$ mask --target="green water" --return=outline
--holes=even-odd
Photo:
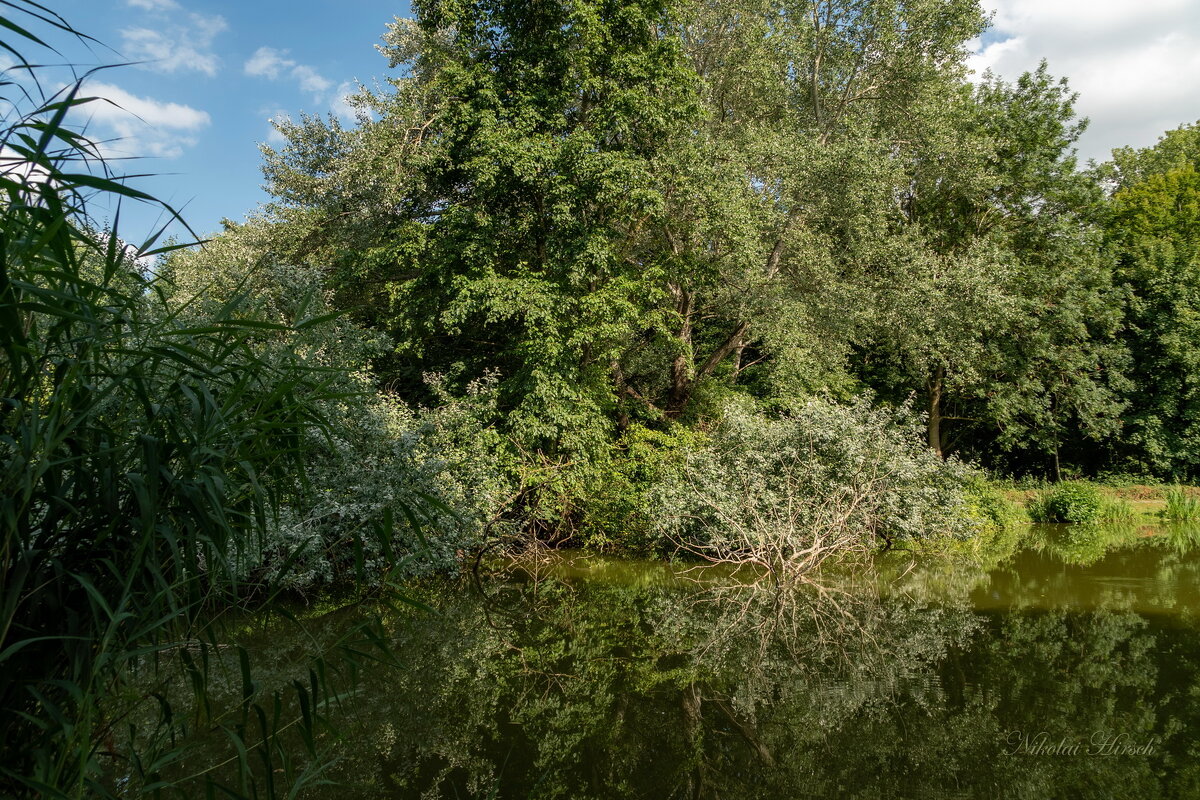
[[[1200,795],[1200,554],[1193,531],[1142,528],[1110,532],[1044,528],[1022,539],[970,554],[884,557],[871,569],[831,569],[812,583],[785,589],[729,573],[574,555],[511,566],[498,575],[415,591],[434,611],[390,611],[385,622],[399,665],[366,668],[358,694],[344,701],[337,723],[343,738],[326,742],[335,759],[327,774],[343,786],[311,789],[311,796],[334,798],[502,797],[509,798],[1193,798]],[[295,634],[268,627],[257,635],[257,647],[285,664],[300,651]],[[305,636],[331,636],[361,613],[342,611],[309,621]]]

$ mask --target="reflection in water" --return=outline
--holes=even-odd
[[[388,622],[400,668],[378,667],[345,710],[330,776],[351,785],[328,790],[327,797],[678,798],[1143,798],[1200,796],[1200,637],[1193,614],[1200,605],[1200,555],[1187,548],[1191,534],[1039,529],[1021,553],[990,552],[983,567],[978,558],[885,559],[868,579],[860,570],[787,590],[733,580],[700,579],[665,565],[573,558],[483,581],[483,596],[468,584],[429,589],[423,598],[437,613],[397,612]],[[314,623],[310,634],[345,623],[334,614]],[[270,647],[287,650],[275,632]]]

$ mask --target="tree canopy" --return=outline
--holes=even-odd
[[[495,387],[497,424],[522,453],[561,462],[594,457],[630,426],[704,422],[732,396],[747,396],[777,413],[800,407],[813,394],[843,400],[864,391],[892,404],[911,400],[925,414],[927,445],[944,456],[956,453],[1000,469],[1060,473],[1062,458],[1091,471],[1136,461],[1144,470],[1170,470],[1170,458],[1122,455],[1114,440],[1130,433],[1140,443],[1160,423],[1181,432],[1191,411],[1173,406],[1140,411],[1137,396],[1149,375],[1129,366],[1148,345],[1129,332],[1148,324],[1125,315],[1126,299],[1138,293],[1122,255],[1135,185],[1189,164],[1190,130],[1173,131],[1154,152],[1121,151],[1105,169],[1080,170],[1072,146],[1084,128],[1068,86],[1043,67],[1010,84],[990,74],[972,79],[966,66],[968,44],[987,24],[976,1],[891,3],[884,0],[738,0],[734,3],[596,0],[536,4],[431,0],[414,4],[415,18],[390,24],[380,49],[396,72],[386,87],[357,94],[358,125],[312,117],[279,124],[287,144],[264,148],[271,250],[280,258],[320,269],[338,304],[395,341],[392,352],[374,362],[380,383],[412,402],[433,402],[429,383],[458,394],[482,380]]]

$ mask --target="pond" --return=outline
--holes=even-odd
[[[1200,796],[1200,536],[1193,530],[1157,528],[1100,529],[1043,527],[991,548],[919,557],[891,554],[869,569],[827,570],[812,581],[786,588],[719,570],[571,555],[524,562],[485,578],[416,588],[413,595],[432,610],[400,608],[383,615],[395,666],[364,661],[354,690],[331,713],[341,737],[326,736],[332,759],[323,775],[342,785],[310,788],[306,796],[336,798],[1144,798]],[[303,651],[295,626],[265,625],[246,639],[259,658],[284,673]],[[361,610],[341,610],[304,622],[303,637],[325,641],[361,619]]]

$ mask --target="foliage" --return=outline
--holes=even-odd
[[[971,512],[965,492],[969,471],[955,461],[944,462],[923,446],[911,421],[890,410],[873,408],[865,397],[848,407],[814,399],[791,415],[776,419],[736,406],[730,407],[706,446],[690,452],[684,470],[667,477],[659,495],[661,532],[682,550],[716,560],[759,563],[777,574],[804,570],[837,553],[866,551],[935,536],[970,536],[983,525]]]
[[[1059,523],[1090,523],[1099,521],[1103,517],[1106,506],[1106,498],[1100,488],[1090,482],[1080,481],[1066,481],[1054,485],[1031,500],[1028,507],[1031,518],[1036,522]]]
[[[416,4],[417,19],[391,25],[383,50],[393,65],[408,68],[390,93],[364,93],[358,101],[371,118],[352,131],[314,119],[281,126],[287,145],[264,152],[277,249],[330,266],[338,301],[396,336],[399,352],[384,366],[386,379],[419,397],[421,372],[437,371],[458,384],[496,372],[505,428],[536,464],[598,458],[632,421],[658,427],[665,418],[694,420],[708,384],[742,384],[761,397],[787,404],[797,391],[838,384],[851,395],[844,362],[884,256],[900,264],[907,254],[888,233],[896,187],[909,184],[901,154],[923,125],[938,125],[947,88],[963,78],[963,44],[983,27],[974,2],[681,4],[642,0],[573,3],[532,9],[516,3],[475,4],[445,0]]]
[[[1118,339],[1123,298],[1099,245],[1102,180],[1077,170],[1072,146],[1083,128],[1068,87],[1042,67],[1010,84],[988,75],[977,86],[966,80],[966,45],[986,24],[977,4],[968,0],[682,3],[663,0],[589,1],[529,8],[524,3],[429,0],[389,28],[382,51],[400,72],[387,91],[362,91],[356,128],[310,117],[280,126],[286,145],[263,150],[269,191],[267,250],[326,272],[335,305],[394,337],[397,351],[374,362],[381,378],[409,402],[430,403],[424,374],[439,373],[452,395],[484,376],[496,376],[499,424],[535,482],[554,472],[537,529],[554,540],[574,536],[579,503],[569,499],[604,465],[629,425],[701,424],[739,393],[781,410],[814,393],[849,399],[866,387],[894,405],[922,396],[930,447],[1022,471],[1061,473],[1061,459],[1096,458],[1119,428],[1120,413],[1132,395],[1126,343]]]
[[[469,412],[467,407],[491,391],[484,381],[459,400],[441,394],[442,406],[429,412],[411,409],[392,394],[378,390],[369,370],[370,363],[388,351],[388,339],[332,312],[319,269],[280,263],[270,255],[266,226],[256,218],[245,225],[228,224],[225,231],[202,249],[171,254],[159,267],[170,283],[172,301],[199,295],[203,302],[187,302],[189,314],[201,321],[233,296],[250,293],[259,303],[258,318],[280,324],[293,317],[302,303],[317,320],[297,335],[258,340],[255,351],[264,359],[277,360],[281,345],[300,352],[308,362],[329,372],[336,395],[317,404],[329,430],[309,430],[303,445],[305,474],[317,490],[288,504],[270,525],[264,552],[304,550],[288,569],[290,586],[308,590],[352,576],[359,556],[371,565],[403,559],[406,574],[453,567],[462,551],[476,546],[507,491],[499,461],[502,451],[497,435],[482,426],[493,414],[485,406]],[[359,531],[378,523],[386,515],[395,521],[389,558],[369,544],[364,554],[346,547]],[[428,507],[418,526],[405,519],[406,509]],[[436,393],[437,378],[429,377]]]
[[[1101,440],[1116,432],[1126,355],[1114,336],[1120,323],[1120,298],[1112,286],[1109,266],[1099,255],[1099,232],[1093,218],[1101,199],[1099,184],[1076,171],[1072,144],[1083,129],[1065,81],[1055,81],[1043,66],[1010,84],[988,75],[972,94],[951,95],[948,117],[952,131],[925,130],[929,139],[915,157],[911,184],[895,217],[904,224],[906,256],[882,276],[880,329],[865,352],[864,378],[901,396],[914,391],[928,398],[929,443],[934,449],[994,458],[1012,452],[1055,458],[1055,478],[1060,443],[1073,437]]]
[[[604,456],[592,462],[586,479],[579,484],[573,502],[578,508],[578,535],[583,546],[598,551],[613,550],[637,553],[660,552],[671,547],[671,543],[662,539],[658,526],[659,509],[655,502],[655,493],[663,482],[682,468],[690,450],[704,446],[706,434],[678,424],[665,433],[633,424]]]
[[[360,102],[378,118],[349,133],[314,121],[282,128],[289,146],[266,154],[266,174],[281,218],[306,232],[335,266],[332,280],[339,294],[363,295],[362,284],[381,287],[362,314],[395,335],[404,367],[396,376],[412,396],[421,397],[423,372],[441,373],[457,387],[495,373],[506,428],[531,454],[541,450],[550,458],[604,448],[613,422],[612,369],[636,331],[654,333],[663,323],[656,303],[665,290],[661,259],[642,257],[632,231],[663,214],[663,185],[653,166],[675,137],[695,120],[694,79],[683,58],[674,9],[656,0],[554,4],[440,2],[417,3],[418,20],[393,24],[385,38],[384,54],[411,69],[392,95],[364,95]]]
[[[1117,184],[1110,205],[1105,241],[1118,262],[1117,276],[1129,297],[1125,338],[1135,361],[1130,373],[1135,388],[1128,393],[1130,408],[1125,417],[1126,427],[1118,453],[1127,468],[1165,478],[1184,479],[1198,474],[1200,396],[1189,377],[1200,367],[1200,330],[1196,323],[1200,310],[1200,198],[1200,126],[1185,126],[1164,136],[1156,146],[1137,151],[1127,149],[1115,152],[1107,173]]]
[[[1007,498],[1001,489],[981,476],[974,476],[967,485],[966,492],[969,514],[980,519],[985,527],[1000,531],[1012,529],[1030,522],[1025,508]]]
[[[1166,131],[1154,146],[1138,149],[1123,147],[1115,149],[1112,154],[1112,160],[1096,167],[1098,175],[1118,190],[1139,184],[1154,175],[1162,175],[1191,166],[1200,169],[1200,124],[1184,124],[1175,129]]]
[[[1200,499],[1195,492],[1181,486],[1167,487],[1165,494],[1166,506],[1161,515],[1166,519],[1173,522],[1195,522],[1200,521]]]
[[[154,199],[109,173],[95,144],[65,125],[67,115],[92,103],[78,80],[46,96],[37,80],[41,69],[19,54],[25,48],[49,49],[32,30],[76,34],[64,20],[35,2],[5,2],[5,49],[19,61],[3,75],[5,114],[0,140],[7,155],[0,182],[0,616],[0,792],[7,796],[108,797],[163,789],[162,771],[186,755],[177,737],[195,723],[220,733],[242,756],[229,784],[206,783],[208,793],[275,796],[297,791],[317,774],[295,770],[291,758],[278,761],[278,732],[287,727],[303,733],[315,759],[317,717],[340,690],[337,664],[315,665],[310,680],[265,698],[257,695],[248,661],[240,650],[240,702],[215,714],[207,702],[210,656],[218,648],[217,629],[205,615],[272,596],[303,553],[293,545],[270,554],[274,582],[246,576],[244,566],[260,558],[282,507],[307,496],[304,452],[310,433],[333,434],[323,410],[338,399],[344,376],[311,358],[302,345],[306,332],[323,321],[302,298],[283,320],[264,320],[254,298],[241,291],[199,314],[200,299],[172,296],[164,281],[139,269],[139,261],[166,251],[124,245],[116,230],[97,231],[86,213],[94,196],[153,203]],[[144,748],[114,752],[115,737],[136,726]],[[373,531],[359,528],[341,546],[361,553]],[[185,700],[172,707],[163,686],[189,687]],[[375,549],[390,552],[386,519]]]

